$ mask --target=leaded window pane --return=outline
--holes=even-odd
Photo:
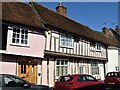
[[[99,67],[97,63],[92,63],[91,66],[91,71],[92,75],[99,75]]]
[[[12,42],[15,43],[15,39],[13,37]]]
[[[57,60],[56,63],[56,76],[65,75],[69,74],[68,73],[68,61],[66,60]]]
[[[61,61],[61,65],[64,65],[64,61]]]
[[[68,35],[62,34],[61,35],[61,43],[60,41],[61,45],[61,46],[66,47],[73,47],[72,43],[73,45],[73,37]]]
[[[28,44],[28,30],[20,29],[13,28],[13,32],[12,43],[23,44]]]

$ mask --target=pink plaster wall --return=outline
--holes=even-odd
[[[0,62],[0,73],[3,74],[1,73],[8,74],[16,75],[16,63],[10,62]]]
[[[29,44],[26,46],[16,45],[12,43],[12,30],[8,30],[7,46],[7,52],[13,54],[22,55],[26,56],[41,57],[43,58],[44,54],[45,44],[45,36],[43,35],[33,33],[29,33],[28,35],[29,39],[27,40],[29,40]]]

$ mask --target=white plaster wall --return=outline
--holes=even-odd
[[[42,79],[42,84],[44,85],[48,85],[48,78],[47,74],[48,76],[47,69],[47,59],[45,57],[44,60],[42,62],[42,71],[41,75]]]
[[[120,69],[120,49],[119,47],[118,57],[118,61],[119,71]]]
[[[100,64],[99,65],[99,73],[101,75],[97,78],[101,78],[99,79],[104,80],[104,64],[102,63]]]
[[[115,68],[117,65],[118,67],[118,49],[113,48],[109,48],[108,51],[108,61],[106,65],[105,64],[106,68],[106,73],[109,72],[116,71]]]
[[[50,58],[49,61],[49,86],[52,87],[54,86],[54,72],[55,74],[54,70],[55,72],[54,68],[55,67],[54,64],[55,66],[54,62],[55,63],[53,58]]]
[[[42,77],[41,75],[39,76],[38,76],[37,80],[37,84],[41,84],[42,82],[41,83],[42,79],[41,81]],[[40,73],[42,73],[41,70],[42,70],[41,65],[37,65],[38,71],[38,73],[42,74]]]

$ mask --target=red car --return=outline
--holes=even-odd
[[[105,80],[104,80],[107,86],[120,86],[120,72],[111,72],[107,73],[107,75],[105,76]]]
[[[77,75],[72,75],[60,76],[58,80],[56,81],[54,86],[54,90],[105,90],[105,85],[103,81],[100,81],[93,77],[93,76],[85,74],[75,74]]]

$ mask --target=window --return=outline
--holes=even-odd
[[[101,51],[101,44],[100,43],[96,43],[96,49],[97,51]]]
[[[91,76],[85,76],[87,75],[83,76],[79,76],[78,78],[78,82],[84,82],[95,81],[96,79],[95,78]]]
[[[89,81],[95,81],[96,79],[91,76],[86,76],[86,80]]]
[[[90,42],[90,49],[91,51],[95,51],[95,42]]]
[[[61,76],[58,80],[58,82],[68,82],[74,79],[70,76]]]
[[[119,76],[119,73],[115,72],[111,72],[106,74],[108,75],[106,76],[112,77]]]
[[[94,75],[99,75],[99,68],[98,63],[97,63],[93,62],[95,63],[91,63],[91,74]]]
[[[79,72],[78,70],[79,74],[84,74],[84,66],[79,66]]]
[[[4,80],[4,84],[6,84],[2,86],[11,87],[23,87],[23,86],[25,82],[15,77],[12,77],[8,76],[10,77],[5,76],[3,80]]]
[[[95,42],[90,42],[90,47],[95,47]]]
[[[86,80],[85,76],[79,76],[77,81],[80,82],[85,82]]]
[[[72,36],[63,34],[61,34],[60,45],[62,47],[67,47],[72,48],[73,46],[73,40],[74,40]]]
[[[21,74],[26,74],[26,66],[27,65],[23,64],[21,66]]]
[[[68,73],[68,61],[66,60],[57,60],[56,63],[56,76],[67,75]]]
[[[28,30],[21,29],[15,28],[13,28],[13,32],[12,43],[21,44],[23,44],[27,45],[28,43]]]

